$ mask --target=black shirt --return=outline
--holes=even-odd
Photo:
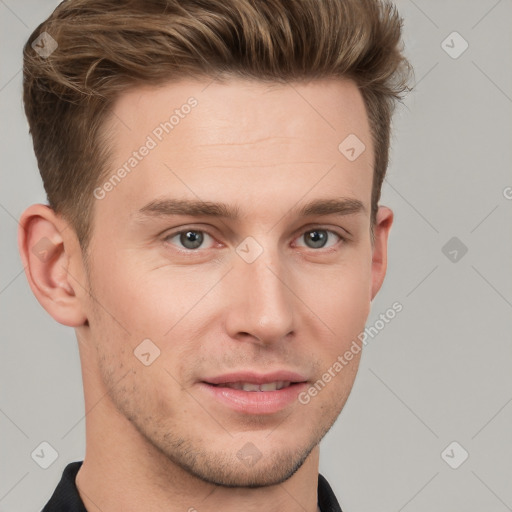
[[[77,461],[68,464],[65,468],[61,479],[52,496],[41,512],[87,512],[78,492],[75,482],[75,477],[83,462],[84,461]],[[342,512],[337,500],[330,486],[325,478],[319,473],[318,480],[318,502],[321,512]]]

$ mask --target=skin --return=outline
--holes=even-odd
[[[370,219],[373,149],[363,98],[353,82],[342,80],[317,80],[307,84],[273,85],[233,79],[226,83],[192,80],[134,89],[118,98],[107,126],[113,146],[112,173],[141,145],[156,126],[194,95],[199,104],[103,199],[94,201],[93,231],[87,268],[72,227],[45,205],[32,205],[21,216],[19,245],[29,284],[40,303],[57,322],[74,327],[79,343],[86,411],[86,456],[75,481],[88,511],[257,511],[317,511],[318,445],[339,415],[353,386],[361,352],[305,406],[296,400],[281,412],[259,415],[236,412],[208,396],[198,385],[203,378],[246,369],[261,373],[282,369],[297,371],[313,383],[320,379],[364,328],[371,302],[380,288],[386,272],[387,242],[394,214],[388,207],[379,206],[373,246],[370,237]],[[142,217],[137,212],[150,201],[166,197],[221,202],[240,208],[239,220],[186,216]],[[349,198],[360,200],[365,209],[355,214],[300,217],[293,210],[314,199]],[[348,134],[356,134],[367,149],[352,163],[337,148]],[[249,265],[235,250],[250,235],[264,249],[261,255]],[[133,352],[148,337],[160,349],[160,356],[146,367]],[[175,233],[181,229],[198,230],[204,235],[203,245],[191,251]],[[249,441],[261,452],[261,458],[249,468],[236,454]],[[45,236],[53,243],[43,262],[30,249]],[[307,235],[316,227],[327,237],[325,247],[312,245]]]

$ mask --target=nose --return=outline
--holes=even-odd
[[[249,263],[235,253],[233,270],[229,273],[229,282],[225,284],[229,288],[230,299],[227,311],[226,328],[231,338],[249,341],[262,345],[267,345],[279,342],[293,332],[294,325],[293,310],[293,288],[286,278],[288,274],[279,256],[277,249],[273,251],[264,249],[261,255],[253,262]]]

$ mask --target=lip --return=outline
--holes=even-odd
[[[208,378],[198,384],[199,388],[211,398],[213,397],[217,403],[239,413],[254,415],[268,415],[277,413],[289,407],[297,401],[298,396],[308,385],[306,378],[298,373],[289,371],[277,371],[272,373],[260,374],[253,372],[237,372]],[[248,382],[256,384],[263,384],[277,381],[291,381],[290,386],[274,391],[245,391],[216,385],[225,383],[242,382]]]

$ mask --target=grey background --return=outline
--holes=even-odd
[[[512,319],[512,200],[505,197],[506,187],[512,187],[512,65],[512,4],[511,0],[454,1],[399,0],[397,4],[405,21],[406,52],[414,65],[417,85],[395,117],[392,156],[381,202],[396,212],[389,248],[389,269],[384,285],[373,304],[368,327],[397,300],[404,309],[367,344],[353,391],[338,421],[322,443],[320,469],[332,485],[344,511],[512,511]],[[73,330],[56,323],[38,304],[27,284],[17,250],[17,220],[27,205],[45,200],[21,103],[21,47],[33,30],[59,2],[0,0],[1,46],[0,101],[1,136],[0,247],[0,303],[2,339],[0,346],[0,512],[40,510],[52,493],[67,462],[82,460],[85,452],[84,404],[77,344]],[[43,440],[53,445],[59,456],[48,469],[41,469],[30,456]],[[462,39],[446,37],[456,30],[470,46],[457,59],[447,54],[461,51]],[[464,448],[470,457],[455,470],[447,464],[458,461]],[[453,440],[460,444],[444,458],[440,455]],[[459,246],[441,250],[452,237],[457,237]],[[460,243],[468,248],[461,258]]]

